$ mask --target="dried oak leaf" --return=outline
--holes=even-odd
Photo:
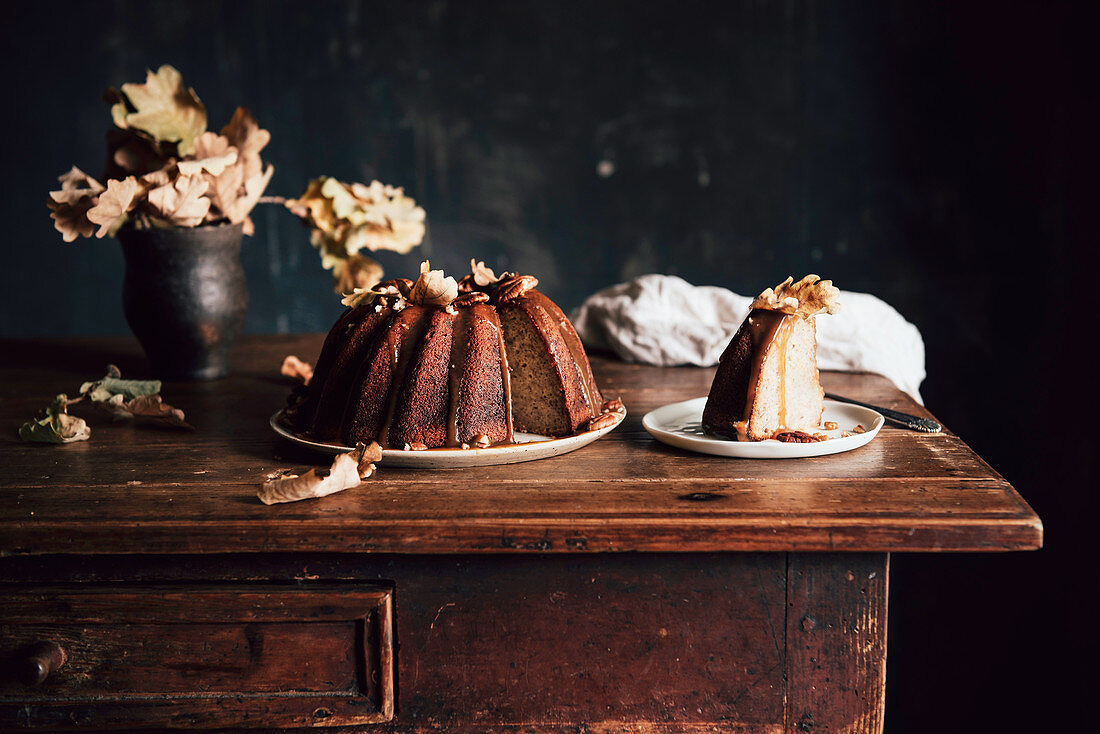
[[[109,155],[107,168],[105,175],[110,178],[122,178],[128,175],[141,176],[149,172],[162,168],[167,165],[170,159],[161,149],[157,142],[148,135],[137,130],[114,128],[107,133],[107,144]]]
[[[243,166],[236,164],[227,167],[222,173],[215,175],[208,173],[204,176],[208,184],[207,196],[211,201],[211,207],[207,215],[207,220],[211,221],[221,218],[229,218],[229,212],[236,204],[243,182]]]
[[[244,179],[250,179],[263,171],[263,165],[259,153],[269,142],[271,138],[270,132],[260,128],[256,120],[246,108],[238,107],[229,123],[221,129],[221,133],[238,151],[238,159],[244,168]]]
[[[113,395],[102,407],[112,413],[116,420],[136,419],[141,422],[154,424],[166,427],[194,430],[193,426],[186,422],[183,411],[165,403],[159,394],[138,397],[128,400],[121,395]]]
[[[358,183],[346,184],[329,177],[321,177],[310,182],[305,192],[297,198],[286,202],[287,207],[314,229],[313,244],[323,251],[343,258],[364,248],[373,251],[390,250],[405,254],[422,241],[425,233],[425,212],[399,188],[385,185],[374,180],[369,187]]]
[[[445,277],[443,270],[431,270],[429,261],[425,260],[421,265],[420,275],[414,284],[409,297],[409,301],[416,305],[426,306],[431,305],[447,307],[458,297],[458,285],[453,277]]]
[[[165,403],[159,394],[162,384],[160,380],[134,380],[122,379],[117,367],[109,364],[107,375],[99,380],[81,384],[80,393],[91,401],[93,406],[110,414],[116,420],[136,419],[141,422],[176,428],[195,430],[186,421],[183,411]]]
[[[205,108],[193,90],[184,86],[181,74],[170,65],[163,65],[156,72],[148,71],[145,84],[129,83],[122,85],[121,94],[114,93],[118,99],[111,109],[113,119],[118,127],[138,129],[147,133],[158,141],[175,143],[180,156],[192,154],[194,140],[206,130],[207,121]]]
[[[363,213],[362,222],[350,232],[344,244],[350,254],[364,248],[372,251],[389,250],[404,254],[421,243],[426,232],[425,221],[426,213],[412,198],[405,196],[403,189],[372,181],[368,187],[354,182],[349,188]]]
[[[100,226],[96,234],[96,238],[102,238],[109,234],[113,235],[126,220],[126,216],[136,205],[136,200],[142,191],[142,187],[135,177],[131,176],[121,181],[113,180],[108,180],[106,191],[100,194],[96,205],[88,210],[87,216],[90,221]]]
[[[163,185],[149,191],[147,199],[155,217],[170,225],[182,227],[193,227],[201,224],[211,205],[211,199],[204,197],[209,185],[202,177],[181,175],[172,183]]]
[[[243,192],[229,208],[227,215],[232,223],[244,222],[244,233],[250,235],[254,233],[254,227],[248,215],[258,202],[270,181],[273,174],[273,165],[268,165],[265,171],[245,180]]]
[[[321,497],[354,487],[373,474],[376,468],[375,463],[381,461],[382,456],[381,447],[374,441],[368,446],[360,441],[352,452],[337,455],[327,473],[318,473],[314,468],[301,475],[291,474],[270,479],[263,484],[257,494],[260,501],[267,505]]]
[[[108,365],[107,374],[98,380],[83,383],[80,388],[80,394],[95,402],[104,402],[116,395],[122,395],[126,400],[156,394],[160,392],[162,384],[160,380],[137,380],[121,379],[121,375],[117,367],[113,365]]]
[[[333,268],[334,290],[339,294],[351,293],[358,289],[371,289],[380,282],[384,273],[381,265],[372,259],[355,254],[347,258],[339,260]]]
[[[62,185],[61,191],[50,191],[47,203],[51,211],[51,217],[55,222],[55,229],[62,234],[64,242],[72,242],[79,236],[90,237],[95,231],[95,225],[88,217],[88,211],[96,205],[97,198],[105,189],[100,183],[74,166],[71,170],[57,179]]]
[[[178,161],[177,165],[179,172],[183,175],[194,176],[199,175],[205,171],[215,176],[219,176],[230,166],[238,161],[238,152],[225,137],[211,132],[206,132],[195,139],[193,158]]]
[[[313,375],[313,368],[311,364],[303,361],[294,355],[288,355],[284,360],[281,367],[281,374],[292,378],[300,380],[303,384],[308,385]]]
[[[58,394],[47,409],[43,418],[24,423],[19,430],[20,439],[26,441],[52,443],[68,443],[90,439],[91,430],[83,419],[67,414],[68,400],[66,394]]]
[[[485,265],[484,261],[477,261],[471,258],[471,272],[475,285],[483,287],[493,285],[503,278],[506,274],[498,277],[491,268]]]

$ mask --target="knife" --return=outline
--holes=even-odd
[[[942,431],[942,425],[934,420],[916,416],[878,406],[868,404],[849,398],[840,396],[826,392],[824,396],[830,399],[863,407],[879,412],[886,420],[906,428],[926,433],[937,433]]]

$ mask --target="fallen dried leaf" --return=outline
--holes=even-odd
[[[303,384],[308,385],[313,375],[313,368],[311,364],[303,361],[294,355],[288,355],[284,360],[281,367],[281,374],[292,378],[301,380]]]
[[[94,406],[101,407],[109,412],[118,420],[135,419],[139,421],[174,428],[189,430],[194,430],[193,426],[186,422],[183,411],[165,403],[159,394],[155,394],[126,400],[122,395],[116,395],[102,403],[93,402]]]
[[[123,380],[117,367],[109,364],[107,375],[99,380],[81,384],[80,393],[91,401],[93,406],[110,414],[116,420],[137,420],[167,427],[194,430],[193,426],[187,423],[183,411],[165,403],[159,394],[162,383],[157,380]]]
[[[373,442],[368,446],[360,441],[352,452],[337,455],[327,473],[318,473],[314,468],[301,475],[287,475],[265,481],[256,496],[266,505],[322,497],[357,486],[365,479],[372,475],[376,468],[374,462],[381,461],[381,449],[377,443]]]
[[[91,431],[83,419],[67,414],[68,400],[66,394],[58,394],[47,409],[43,418],[25,423],[19,428],[19,438],[24,441],[54,443],[69,443],[89,439]]]

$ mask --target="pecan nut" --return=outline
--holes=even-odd
[[[589,420],[585,430],[592,431],[598,430],[614,426],[619,421],[619,415],[609,412],[600,415]]]
[[[481,303],[487,303],[490,299],[488,294],[480,291],[471,291],[461,294],[451,305],[457,308],[469,307]]]
[[[502,280],[498,286],[495,294],[495,298],[498,303],[503,302],[517,298],[538,285],[538,279],[533,276],[527,275],[514,275]]]
[[[811,443],[818,442],[825,439],[815,437],[801,431],[782,431],[773,436],[777,441],[788,443]]]
[[[397,278],[384,281],[375,286],[374,290],[382,293],[399,294],[405,298],[409,298],[413,285],[411,280],[403,278]]]
[[[620,412],[625,410],[625,406],[621,400],[622,399],[611,399],[604,402],[602,409],[602,412]]]

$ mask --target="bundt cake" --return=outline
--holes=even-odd
[[[838,291],[830,281],[822,281],[815,275],[809,275],[796,283],[790,277],[774,289],[768,288],[752,302],[750,312],[721,357],[702,416],[703,429],[708,433],[742,441],[759,441],[790,432],[805,432],[819,427],[823,411],[823,391],[820,385],[816,357],[816,329],[814,317],[821,312],[834,313],[839,310]]]
[[[561,309],[534,288],[538,282],[533,276],[506,273],[498,277],[482,263],[471,261],[471,273],[457,282],[424,262],[418,280],[389,280],[369,289],[358,289],[342,301],[348,307],[327,336],[310,383],[290,398],[285,418],[297,434],[324,442],[338,442],[348,445],[375,440],[385,448],[483,447],[513,442],[517,430],[557,437],[581,431],[611,408],[603,403],[580,339]]]

